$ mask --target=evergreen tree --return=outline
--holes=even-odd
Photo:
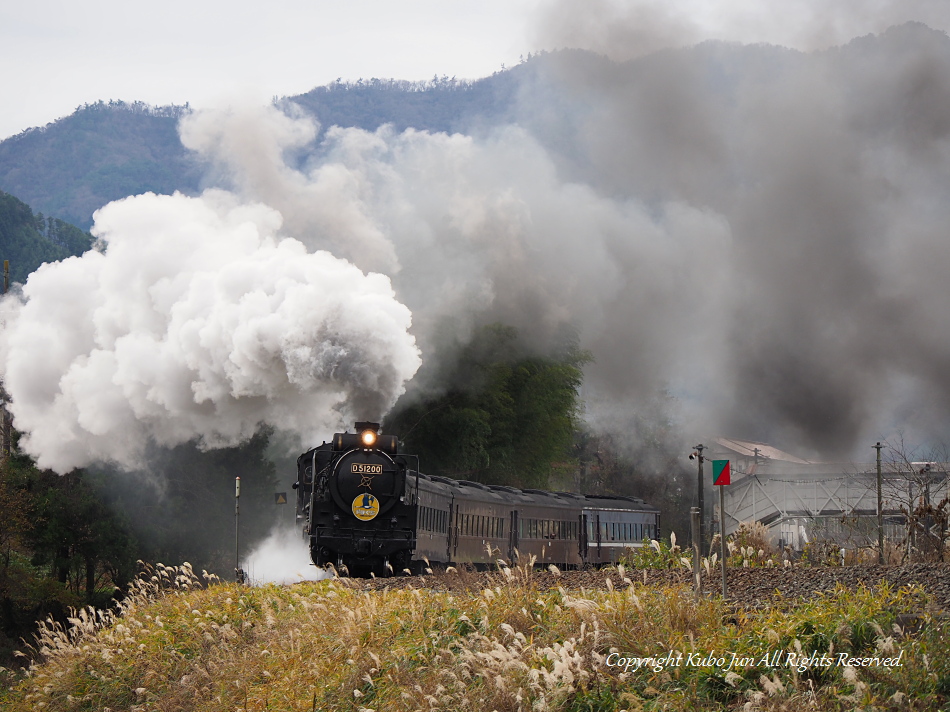
[[[41,213],[34,215],[30,207],[12,195],[0,192],[0,260],[10,260],[11,282],[25,282],[28,275],[45,262],[54,262],[76,255],[80,255],[92,247],[93,237],[74,226],[52,217],[46,217]]]
[[[385,424],[387,431],[403,438],[405,450],[420,455],[422,471],[456,478],[529,487],[545,487],[555,466],[570,459],[574,431],[577,423],[578,389],[582,380],[582,368],[590,356],[579,349],[576,338],[567,339],[565,345],[550,356],[527,355],[514,328],[495,324],[480,328],[454,360],[446,379],[451,385],[441,395],[398,406]]]

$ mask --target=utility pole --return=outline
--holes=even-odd
[[[726,559],[725,511],[724,498],[724,485],[719,485],[720,514],[720,535],[721,539],[720,544],[721,569],[722,581],[722,591],[723,601],[727,596]]]
[[[877,442],[873,447],[876,451],[877,499],[877,517],[878,539],[878,564],[884,564],[884,544],[883,521],[882,481],[881,450],[883,446],[881,442]]]
[[[700,567],[701,560],[699,539],[700,523],[700,511],[699,507],[692,507],[690,512],[691,516],[691,528],[693,556],[694,595],[697,602],[699,600],[701,588]]]
[[[240,476],[235,477],[235,579],[238,584],[244,584],[244,573],[239,564],[239,509],[240,487]]]
[[[697,504],[699,511],[699,527],[698,531],[699,537],[699,546],[700,554],[705,551],[705,520],[704,497],[703,463],[704,461],[703,450],[706,449],[702,443],[694,447],[698,461],[697,500]]]

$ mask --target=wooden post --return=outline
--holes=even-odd
[[[692,535],[693,557],[694,591],[695,597],[698,602],[701,588],[700,569],[700,534],[701,520],[699,507],[691,507],[691,523]]]

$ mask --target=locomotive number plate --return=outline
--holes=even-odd
[[[357,474],[362,474],[371,475],[382,474],[383,468],[382,464],[355,463],[351,463],[351,472]]]

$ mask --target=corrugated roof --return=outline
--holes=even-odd
[[[771,460],[790,462],[800,464],[814,464],[811,462],[787,453],[767,444],[751,441],[747,441],[729,438],[716,438],[715,441],[724,448],[746,457],[755,457],[757,449],[759,458]]]

